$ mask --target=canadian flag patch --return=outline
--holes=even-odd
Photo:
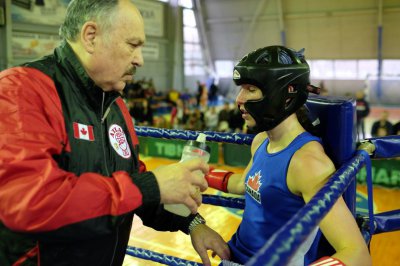
[[[81,139],[90,141],[94,141],[94,139],[93,126],[83,124],[75,122],[73,124],[74,133],[74,137],[77,139]]]

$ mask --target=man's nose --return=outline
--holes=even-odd
[[[142,47],[138,47],[140,48],[135,49],[134,55],[132,63],[133,64],[136,66],[140,66],[139,67],[144,65],[144,61],[142,51]]]

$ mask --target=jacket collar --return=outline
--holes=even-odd
[[[101,108],[103,100],[103,90],[95,84],[93,80],[89,77],[86,71],[69,44],[65,40],[61,42],[60,46],[55,49],[55,55],[59,64],[62,65],[75,81],[77,86],[72,89],[78,89],[86,96],[88,101],[90,105],[96,109]],[[109,105],[119,96],[119,92],[104,92],[104,103],[106,107]]]

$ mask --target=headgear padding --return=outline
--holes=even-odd
[[[308,97],[308,92],[307,87],[310,83],[309,76],[310,70],[303,54],[304,50],[297,52],[291,49],[281,46],[268,46],[249,53],[240,60],[234,68],[233,79],[236,85],[249,84],[257,87],[262,90],[263,97],[259,100],[249,100],[244,103],[247,112],[255,119],[258,130],[263,131],[272,129],[303,105],[306,101]],[[294,90],[288,90],[289,85],[293,86]]]

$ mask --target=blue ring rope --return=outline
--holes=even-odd
[[[366,170],[366,174],[367,186],[368,195],[369,223],[369,232],[371,237],[374,233],[375,229],[374,220],[373,199],[373,188],[372,173],[372,169],[371,160],[367,152],[365,151],[359,151],[364,153]]]
[[[148,137],[163,138],[170,139],[191,140],[195,140],[199,133],[203,133],[207,135],[207,141],[228,143],[239,144],[251,145],[254,135],[249,134],[231,133],[226,133],[211,131],[201,131],[179,130],[158,128],[139,126],[135,126],[135,131],[138,136]]]
[[[267,243],[254,255],[246,265],[282,265],[286,264],[309,234],[318,224],[327,213],[349,185],[354,178],[356,174],[365,163],[370,168],[370,162],[368,154],[364,151],[357,151],[356,155],[340,168],[335,173],[318,193],[286,224],[277,232],[273,235]],[[195,139],[200,132],[164,129],[144,127],[135,127],[136,131],[139,136],[147,136],[159,138],[191,140]],[[254,135],[224,133],[218,133],[209,131],[205,131],[208,141],[224,142],[250,145]],[[227,203],[229,207],[240,208],[244,207],[244,202],[240,198],[235,202],[227,198],[217,199],[217,196],[211,195],[203,195],[203,203],[218,205]],[[370,233],[373,232],[373,214],[370,213]],[[170,264],[171,262],[167,260],[167,265],[183,265],[181,264]],[[160,253],[160,256],[172,257]]]
[[[189,261],[183,259],[168,255],[140,248],[128,246],[126,252],[126,254],[139,258],[153,261],[165,264],[172,266],[200,266],[204,264],[200,263]]]
[[[245,205],[245,203],[244,198],[240,197],[241,198],[228,197],[213,195],[203,194],[202,197],[202,203],[204,204],[208,204],[218,206],[228,207],[229,208],[244,209]]]

